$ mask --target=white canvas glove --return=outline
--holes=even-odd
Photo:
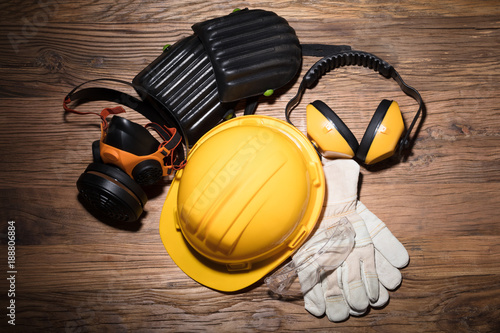
[[[400,241],[393,235],[384,223],[377,216],[367,209],[364,204],[358,201],[356,211],[364,220],[375,248],[375,258],[379,280],[388,290],[393,290],[399,286],[402,280],[402,277],[399,269],[405,267],[409,261],[409,256],[407,251]]]
[[[402,245],[389,231],[382,222],[361,203],[357,204],[356,198],[359,175],[359,166],[354,160],[335,160],[326,163],[324,167],[327,191],[323,213],[318,230],[319,231],[335,223],[342,217],[346,217],[350,222],[356,231],[355,246],[343,264],[335,271],[325,271],[318,273],[321,277],[318,282],[309,290],[304,291],[305,308],[313,315],[319,316],[325,313],[331,321],[341,321],[347,319],[350,314],[359,315],[365,312],[370,304],[374,306],[381,306],[387,303],[389,296],[386,288],[392,289],[398,286],[401,280],[401,275],[397,267],[403,267],[408,261],[408,254]],[[310,284],[307,280],[311,273],[304,274],[299,272],[299,281],[306,286]],[[293,258],[300,258],[300,249]],[[362,218],[367,218],[367,224]],[[307,243],[302,246],[307,247]]]
[[[399,241],[389,230],[383,222],[377,216],[367,209],[365,205],[358,201],[356,211],[364,220],[375,248],[375,259],[376,269],[379,281],[379,298],[376,303],[370,302],[370,305],[375,308],[383,306],[388,302],[389,298],[388,290],[394,290],[401,284],[402,276],[399,268],[405,267],[409,261],[409,256],[407,251]],[[348,314],[355,315],[361,315],[366,311],[356,311],[351,308]],[[339,313],[346,313],[345,309],[348,305],[344,302],[344,309]],[[338,321],[347,319],[347,317],[336,320]],[[338,313],[332,317],[340,317]]]

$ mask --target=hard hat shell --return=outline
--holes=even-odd
[[[304,135],[294,127],[278,119],[265,116],[252,115],[234,118],[219,125],[204,135],[189,152],[185,168],[177,172],[173,180],[163,207],[160,224],[160,234],[165,247],[174,262],[189,276],[205,286],[222,291],[234,291],[242,289],[256,282],[284,261],[305,241],[317,222],[323,203],[325,188],[324,176],[321,162],[314,148]]]

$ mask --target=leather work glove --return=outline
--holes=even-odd
[[[326,313],[330,321],[341,321],[348,318],[349,314],[358,315],[365,313],[369,305],[377,307],[386,304],[389,298],[387,290],[396,288],[401,283],[401,275],[397,267],[404,267],[408,261],[408,254],[400,242],[392,235],[383,222],[379,219],[357,200],[357,188],[359,176],[359,166],[354,160],[335,160],[327,162],[324,166],[327,190],[325,204],[317,233],[335,223],[343,217],[347,218],[356,232],[354,248],[340,267],[333,271],[322,270],[318,272],[319,278],[312,288],[303,291],[306,309],[313,315],[320,316]],[[298,273],[301,286],[310,284],[308,280],[312,274],[306,270]],[[302,249],[308,249],[307,241],[291,259],[300,258]],[[322,268],[311,265],[309,270]]]

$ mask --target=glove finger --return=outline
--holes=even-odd
[[[363,311],[356,311],[351,308],[349,311],[349,314],[353,316],[361,316],[365,314],[367,312],[368,308]]]
[[[389,299],[389,294],[387,290],[384,286],[380,284],[379,287],[379,297],[377,301],[373,303],[371,301],[370,306],[371,306],[375,308],[379,308],[382,307],[388,303]],[[366,313],[368,309],[364,311],[355,311],[352,309],[350,309],[350,315],[355,316],[361,316],[365,314]]]
[[[305,308],[307,311],[316,316],[322,316],[325,312],[325,304],[323,292],[321,287],[321,283],[320,268],[314,264],[309,265],[304,269],[297,272],[303,295],[304,298]],[[293,261],[297,260],[296,256],[294,256]],[[314,281],[310,280],[314,277]]]
[[[375,250],[375,256],[376,268],[379,280],[386,289],[392,290],[396,289],[400,285],[402,281],[402,276],[400,270],[392,265],[378,250]]]
[[[348,304],[354,311],[362,311],[366,310],[369,304],[369,300],[361,276],[360,260],[358,256],[354,254],[360,249],[357,249],[352,252],[348,258],[341,267],[341,286]]]
[[[378,301],[379,295],[379,281],[376,269],[375,258],[375,251],[372,246],[367,246],[362,249],[365,254],[363,255],[361,263],[361,275],[368,298],[370,301],[370,303]]]
[[[405,267],[409,261],[409,256],[407,251],[400,241],[391,233],[387,227],[385,227],[372,237],[373,243],[375,247],[394,267],[401,268]]]
[[[341,272],[340,267],[335,271],[333,272],[324,279],[322,284],[326,302],[326,314],[329,320],[333,322],[339,322],[348,319],[350,309],[346,301],[345,301],[343,293],[340,287],[341,279]]]
[[[409,261],[409,256],[407,251],[398,239],[391,233],[382,220],[380,220],[377,216],[367,209],[365,205],[358,201],[356,211],[365,222],[367,228],[376,249],[380,251],[389,262],[394,266],[400,268],[405,267]]]
[[[304,296],[305,309],[313,315],[316,316],[320,316],[324,314],[326,307],[325,300],[322,288],[321,283],[317,283],[317,284],[313,286],[310,290],[305,293]]]
[[[373,303],[369,304],[373,307],[378,308],[376,307],[381,307],[387,304],[389,300],[389,294],[386,288],[381,284],[379,284],[379,296],[377,301]]]
[[[386,288],[380,284],[379,287],[379,297],[377,301],[373,303],[370,303],[371,307],[378,308],[382,307],[388,303],[389,299],[389,294]],[[350,309],[350,315],[356,316],[360,316],[366,313],[367,311],[368,310],[362,311],[355,311],[352,309]]]

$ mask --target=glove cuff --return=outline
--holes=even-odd
[[[338,159],[324,163],[324,171],[326,183],[326,193],[324,214],[325,218],[341,215],[346,215],[356,210],[356,204],[360,166],[353,160]]]

